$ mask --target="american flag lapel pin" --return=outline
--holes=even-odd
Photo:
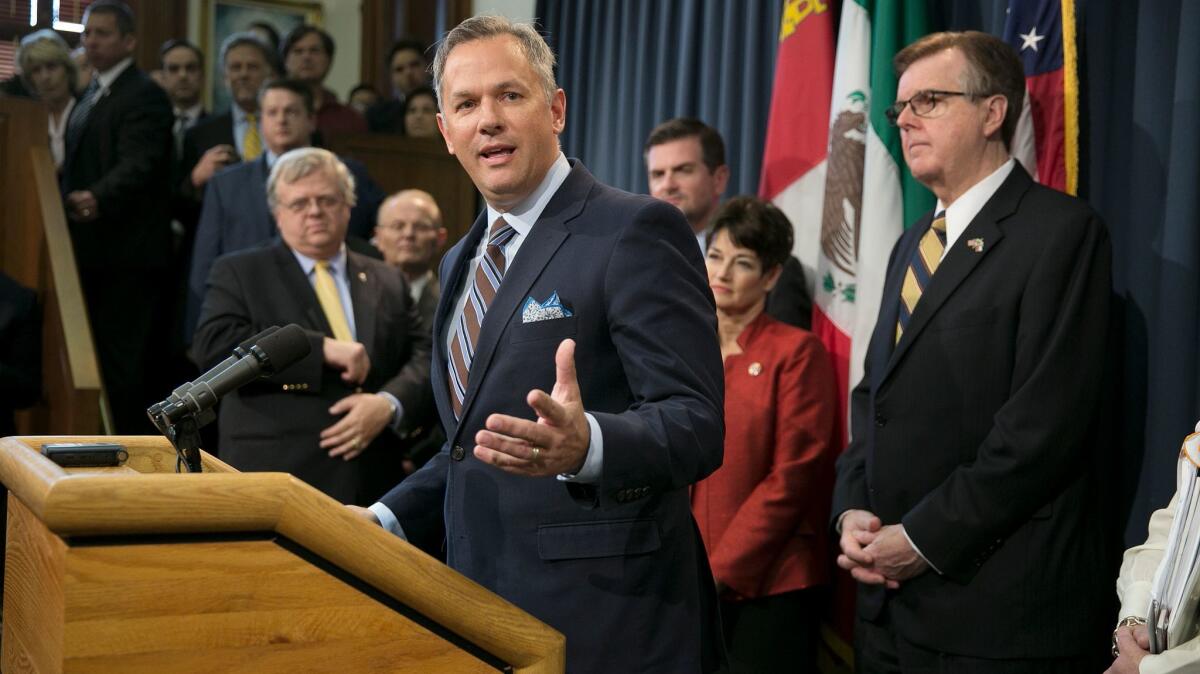
[[[967,245],[973,252],[977,253],[981,253],[984,248],[984,240],[981,238],[976,238],[967,241]]]

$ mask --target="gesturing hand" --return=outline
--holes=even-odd
[[[551,395],[536,389],[529,392],[526,401],[539,417],[536,422],[507,415],[491,414],[486,421],[486,430],[480,430],[476,436],[475,457],[511,473],[529,476],[544,476],[578,472],[585,460],[590,441],[590,430],[584,412],[575,366],[575,341],[568,339],[561,342],[555,354],[556,380]]]

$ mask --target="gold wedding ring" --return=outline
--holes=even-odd
[[[538,461],[540,453],[540,447],[534,446],[532,448],[532,452],[531,461],[535,462]]]

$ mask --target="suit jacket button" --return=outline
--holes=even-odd
[[[451,459],[455,461],[460,461],[464,459],[465,453],[464,449],[459,445],[455,445],[451,451]]]
[[[875,419],[875,426],[879,428],[885,427],[887,423],[887,418],[880,414],[876,414]]]

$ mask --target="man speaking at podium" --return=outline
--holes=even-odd
[[[565,123],[566,97],[553,80],[554,55],[533,28],[482,15],[462,22],[440,44],[434,63],[441,135],[487,201],[486,211],[442,262],[443,293],[434,324],[434,394],[449,443],[428,463],[365,512],[416,544],[436,548],[445,535],[447,564],[565,634],[570,672],[701,671],[714,669],[720,656],[714,585],[691,514],[687,489],[721,464],[723,387],[714,308],[696,241],[679,211],[665,202],[624,193],[598,183],[579,162],[567,162],[557,142]]]

